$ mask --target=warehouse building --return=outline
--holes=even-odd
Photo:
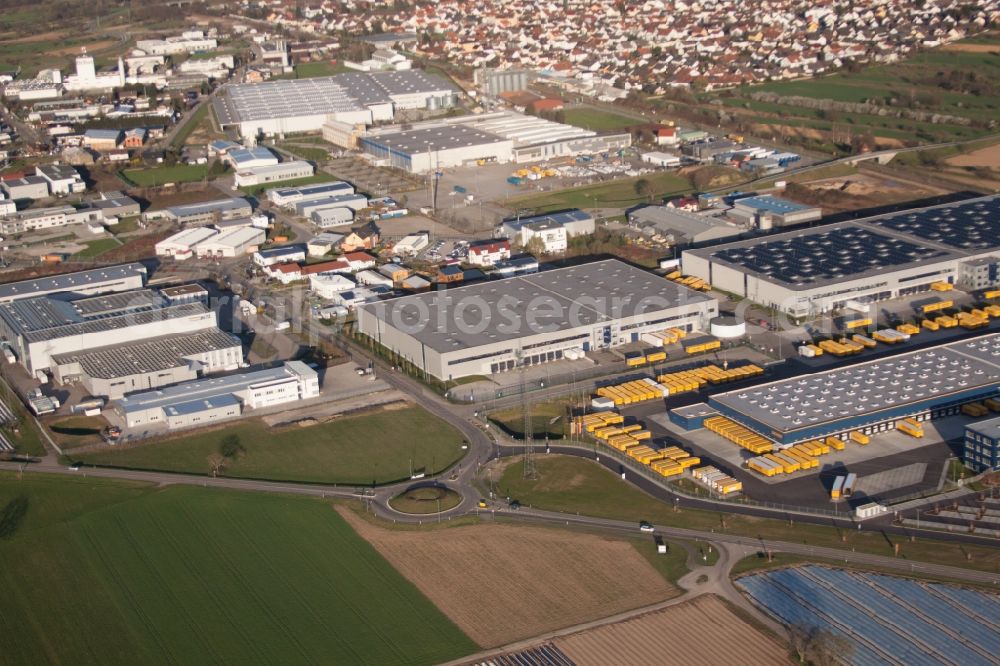
[[[268,148],[261,146],[257,146],[249,148],[239,146],[227,150],[221,159],[226,162],[236,171],[247,169],[277,165],[280,161],[277,155]]]
[[[415,173],[425,173],[440,168],[447,168],[484,162],[491,163],[527,162],[619,150],[631,144],[631,134],[600,135],[592,131],[510,111],[502,111],[413,124],[406,129],[391,128],[372,130],[357,138],[358,147],[381,164]]]
[[[196,226],[201,226],[244,217],[252,216],[252,204],[245,198],[227,198],[218,200],[175,206],[152,214],[157,217],[163,216],[179,225]]]
[[[238,369],[243,363],[242,345],[239,339],[214,327],[190,333],[164,336],[53,356],[53,377],[60,384],[81,383],[92,395],[118,400],[128,393],[148,390],[192,380],[205,375]]]
[[[310,177],[314,175],[315,169],[311,163],[299,160],[286,162],[272,165],[240,168],[234,176],[234,184],[236,188],[254,186],[283,181]]]
[[[31,231],[48,229],[87,223],[99,225],[103,224],[105,220],[103,213],[92,209],[77,209],[71,205],[53,207],[24,209],[0,220],[0,230],[5,234],[13,234]]]
[[[222,377],[192,381],[151,391],[133,394],[118,400],[114,408],[129,428],[160,425],[173,429],[206,425],[213,422],[238,416],[245,410],[268,407],[319,397],[319,374],[300,361],[289,361],[278,367],[245,372]]]
[[[326,198],[346,194],[355,194],[354,186],[342,181],[312,185],[270,189],[266,191],[266,198],[275,205],[289,208],[300,202]]]
[[[244,256],[256,252],[266,240],[266,231],[254,226],[240,226],[225,229],[214,235],[193,245],[193,251],[196,256],[206,258],[230,258]]]
[[[8,198],[15,201],[22,200],[32,200],[43,199],[49,196],[49,182],[44,178],[37,175],[33,175],[20,178],[13,178],[0,180],[0,186],[6,194]]]
[[[73,301],[62,300],[49,296],[25,299],[0,305],[0,334],[10,345],[20,363],[31,373],[54,367],[53,356],[81,352],[158,336],[193,332],[216,327],[216,315],[201,303],[171,305],[154,290],[141,290],[86,297]]]
[[[767,195],[738,198],[733,204],[733,208],[727,211],[727,216],[732,219],[749,227],[764,230],[808,223],[822,218],[822,210],[817,207],[809,206]]]
[[[628,212],[628,223],[648,236],[660,235],[672,246],[687,246],[737,236],[742,232],[736,225],[728,224],[710,216],[690,212],[665,206],[648,206]]]
[[[546,253],[556,253],[566,251],[570,237],[594,233],[596,226],[595,220],[590,214],[575,208],[569,211],[503,221],[497,231],[497,236],[508,239],[524,248],[533,238],[539,238]]]
[[[313,212],[325,209],[338,208],[345,208],[351,211],[356,212],[368,207],[368,198],[360,194],[341,194],[319,199],[313,199],[306,201],[300,201],[294,205],[296,215],[307,218],[311,216]]]
[[[719,310],[716,299],[615,260],[606,260],[551,271],[388,300],[358,308],[358,330],[422,370],[444,381],[471,375],[487,375],[515,369],[519,356],[529,365],[561,359],[567,350],[587,351],[610,348],[639,340],[641,333],[675,327],[689,331],[706,329]]]
[[[143,264],[132,263],[43,277],[34,279],[0,284],[0,305],[20,300],[60,293],[66,298],[79,298],[101,294],[134,290],[142,288],[147,277],[147,270]]]
[[[791,444],[829,436],[846,437],[855,430],[870,434],[894,429],[897,421],[906,418],[922,421],[958,414],[963,404],[997,395],[1000,385],[1000,334],[994,334],[832,370],[759,385],[711,396],[707,404],[721,414],[780,444]]]
[[[800,318],[844,307],[849,301],[874,302],[928,291],[934,282],[956,283],[963,274],[984,258],[995,265],[1000,248],[1000,196],[991,196],[945,205],[785,233],[683,252],[682,261],[683,270],[720,288]],[[985,286],[1000,284],[1000,272],[994,272],[990,284]]]
[[[352,72],[323,77],[228,85],[213,100],[213,107],[223,129],[236,128],[242,137],[317,131],[328,121],[370,126],[376,122],[392,120],[395,109],[439,109],[452,107],[456,99],[456,90],[446,79],[418,70],[369,73]]]
[[[376,160],[392,168],[398,168],[411,173],[424,173],[443,168],[451,168],[481,161],[505,163],[512,160],[513,141],[466,126],[457,126],[445,124],[435,124],[409,130],[389,131],[363,136],[359,141],[359,148]]]
[[[86,184],[74,166],[56,163],[36,166],[36,175],[47,181],[49,193],[53,195],[63,195],[86,192]]]
[[[155,255],[171,257],[178,261],[185,260],[194,256],[194,248],[200,243],[217,235],[218,231],[209,227],[192,227],[181,231],[155,244]]]

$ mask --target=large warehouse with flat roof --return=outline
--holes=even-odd
[[[396,109],[435,109],[452,107],[457,93],[451,83],[441,77],[418,70],[369,73],[349,72],[326,77],[268,81],[260,83],[234,84],[225,86],[222,93],[213,99],[213,107],[222,128],[236,128],[243,137],[317,131],[329,120],[352,124],[371,125],[378,121],[391,121]]]
[[[897,355],[887,358],[714,395],[709,398],[709,405],[723,415],[778,443],[790,444],[832,435],[844,437],[856,429],[868,434],[893,429],[896,421],[910,416],[920,421],[958,413],[961,404],[997,395],[1000,390],[1000,333]]]
[[[120,265],[43,277],[27,280],[0,284],[0,303],[7,303],[23,299],[37,297],[59,292],[78,297],[142,288],[147,276],[147,269],[139,262]]]
[[[822,226],[704,248],[683,251],[682,262],[684,272],[702,279],[720,288],[799,318],[844,307],[848,301],[873,302],[928,291],[933,282],[968,283],[980,288],[1000,283],[1000,196],[992,196],[850,222]]]
[[[555,270],[378,302],[358,308],[358,331],[442,381],[472,375],[487,375],[516,368],[519,357],[528,365],[561,359],[567,349],[598,350],[637,341],[642,333],[673,327],[689,330],[707,330],[710,320],[718,314],[718,302],[713,298],[616,260],[606,260]]]

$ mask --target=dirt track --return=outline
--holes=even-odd
[[[592,620],[668,599],[677,593],[628,542],[594,535],[569,533],[541,528],[500,525],[477,525],[426,532],[383,529],[366,522],[348,509],[339,510],[352,526],[450,618],[474,641],[484,647],[501,645],[563,627]]]
[[[787,650],[774,640],[737,616],[718,597],[706,595],[682,604],[619,623],[604,626],[554,640],[555,645],[579,666],[602,666],[606,664],[720,664],[739,663],[761,665],[790,663]]]

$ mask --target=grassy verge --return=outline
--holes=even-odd
[[[539,481],[523,480],[521,465],[516,462],[509,465],[500,480],[497,492],[516,498],[523,504],[547,509],[614,519],[634,521],[647,520],[655,524],[759,538],[765,541],[782,541],[862,552],[892,557],[895,544],[899,545],[901,559],[964,567],[1000,573],[1000,549],[925,539],[910,542],[898,536],[864,531],[848,530],[820,525],[744,516],[681,507],[679,512],[632,486],[595,462],[575,457],[551,455],[538,458]]]
[[[88,464],[200,474],[210,473],[209,458],[222,452],[223,447],[235,439],[241,448],[224,465],[223,474],[230,477],[357,485],[385,483],[409,478],[412,470],[435,474],[461,459],[463,441],[459,432],[421,408],[413,407],[353,416],[306,427],[270,428],[258,420],[243,421],[209,431],[195,432],[129,448],[104,450],[80,455],[79,460]]]
[[[86,248],[76,253],[74,256],[82,258],[92,258],[100,255],[110,250],[119,246],[119,242],[113,238],[102,238],[84,242]]]
[[[653,201],[668,195],[678,195],[694,191],[688,179],[669,172],[661,172],[640,177],[649,183],[650,191],[648,195],[640,196],[636,191],[636,184],[641,178],[618,179],[614,181],[576,188],[512,198],[507,204],[512,207],[533,209],[539,213],[571,208],[622,208],[644,202]]]
[[[424,514],[433,514],[451,509],[460,504],[462,499],[460,494],[450,489],[428,486],[408,490],[390,500],[390,506],[396,510],[404,513],[417,515]]]
[[[634,539],[630,540],[634,547],[665,580],[676,586],[681,578],[689,572],[687,565],[687,553],[683,546],[676,542],[668,542],[668,549],[666,554],[658,554],[656,542],[651,538],[646,540]]]
[[[42,435],[39,431],[33,418],[24,406],[22,402],[4,382],[0,382],[0,396],[4,402],[14,413],[17,419],[17,435],[5,427],[4,432],[10,442],[15,448],[16,453],[23,455],[41,457],[47,455],[42,439]]]
[[[324,162],[330,159],[329,150],[321,147],[307,146],[299,146],[294,139],[284,143],[276,144],[277,147],[302,159],[315,162]]]
[[[180,183],[201,181],[207,179],[208,165],[191,165],[181,164],[173,166],[166,166],[144,169],[128,169],[121,172],[122,177],[133,184],[140,187],[159,186],[168,183]]]
[[[0,560],[13,565],[0,568],[0,625],[4,630],[4,660],[13,663],[101,663],[105,664],[222,662],[255,664],[282,662],[291,658],[302,663],[403,664],[441,663],[474,651],[476,646],[364,540],[326,502],[310,499],[185,487],[158,488],[100,480],[32,475],[19,482],[11,475],[0,476],[0,507],[5,507],[7,533],[0,539]]]
[[[176,133],[170,141],[170,147],[177,149],[182,148],[190,135],[206,122],[212,122],[209,116],[210,102],[204,102],[188,117],[187,121]]]
[[[543,438],[547,435],[552,438],[559,439],[567,435],[568,429],[567,404],[562,401],[535,403],[531,404],[532,428],[535,439]],[[492,412],[489,419],[511,435],[519,438],[523,437],[524,425],[523,410],[519,407]]]
[[[595,131],[609,131],[618,130],[637,125],[644,124],[643,121],[608,111],[586,108],[573,108],[564,110],[564,123]]]
[[[348,71],[348,69],[338,62],[322,61],[315,61],[296,64],[294,70],[297,78],[310,78],[328,76]]]
[[[242,187],[240,191],[250,196],[258,197],[266,190],[274,188],[294,187],[336,181],[336,178],[324,172],[317,172],[313,176],[302,178],[267,183],[258,185]]]

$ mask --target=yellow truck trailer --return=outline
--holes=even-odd
[[[864,445],[868,445],[870,442],[870,437],[867,435],[859,431],[852,431],[849,436],[851,440],[859,444]]]

